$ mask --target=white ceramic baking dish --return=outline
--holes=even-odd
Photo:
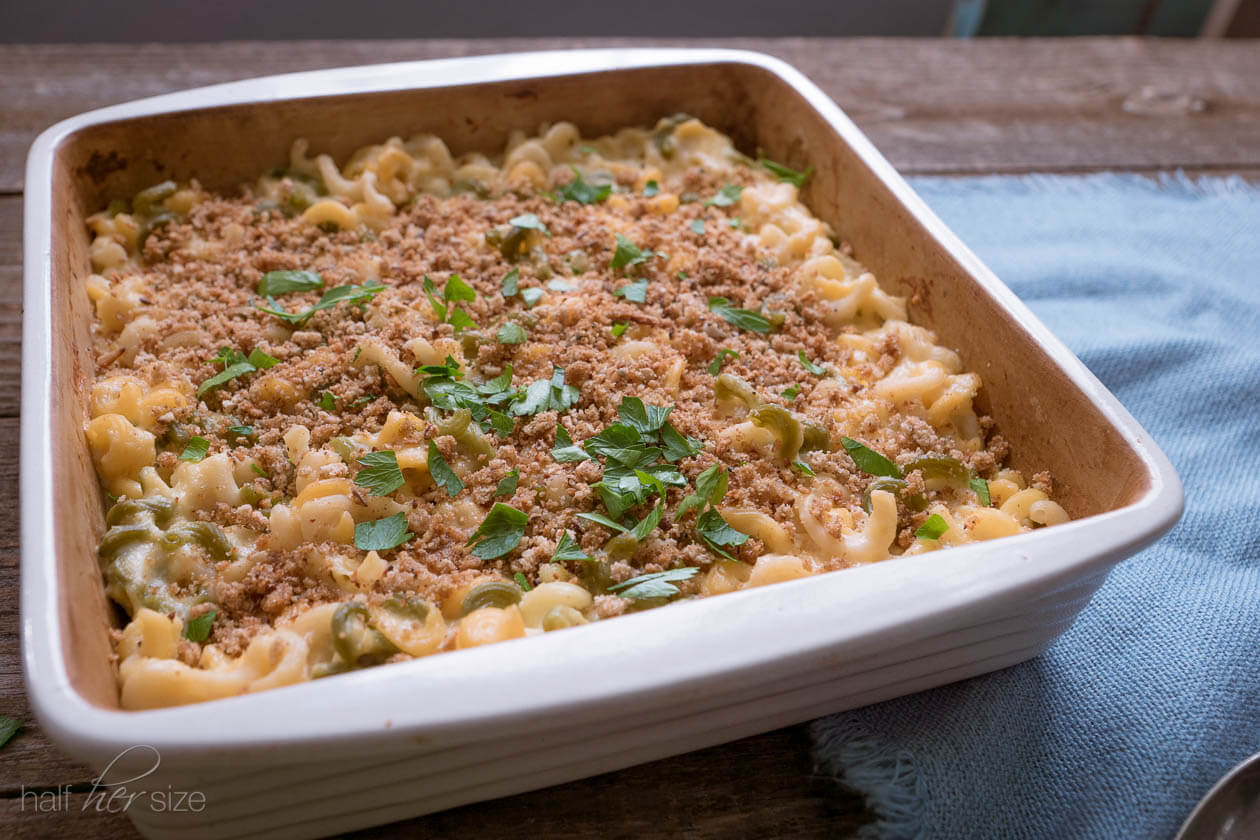
[[[205,806],[175,810],[150,797],[138,797],[127,813],[149,837],[320,836],[558,783],[702,747],[1000,668],[1039,654],[1068,626],[1113,565],[1170,529],[1182,510],[1182,487],[1164,455],[1111,394],[940,222],[831,100],[793,68],[762,54],[716,50],[612,50],[521,54],[319,71],[221,85],[111,107],[66,120],[43,133],[32,147],[27,168],[21,494],[23,650],[30,701],[48,735],[72,756],[99,770],[116,760],[109,777],[117,782],[161,765],[126,789],[197,791]],[[229,189],[280,163],[297,135],[336,157],[390,135],[432,130],[458,151],[500,149],[509,130],[567,118],[590,136],[686,111],[732,135],[743,149],[816,171],[803,196],[894,292],[910,296],[912,319],[935,329],[986,381],[983,402],[1016,452],[1015,466],[1051,468],[1075,522],[1030,534],[654,610],[559,633],[405,663],[207,704],[140,712],[120,711],[106,634],[113,616],[104,598],[94,548],[103,528],[102,503],[82,431],[93,365],[88,329],[86,215],[163,177],[198,178],[210,188]]]

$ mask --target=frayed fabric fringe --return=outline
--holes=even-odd
[[[864,796],[867,807],[876,815],[876,820],[864,826],[856,836],[862,840],[911,840],[923,836],[928,805],[926,785],[912,754],[889,744],[874,732],[850,716],[843,714],[817,720],[810,724],[810,733],[813,741],[816,771],[834,777]]]

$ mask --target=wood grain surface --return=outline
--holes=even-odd
[[[1186,170],[1260,176],[1260,42],[1185,42],[1098,38],[1071,40],[987,40],[983,41],[774,39],[651,41],[588,39],[242,43],[203,45],[137,45],[17,46],[0,48],[0,508],[8,513],[0,523],[0,714],[21,718],[26,726],[0,754],[0,837],[73,836],[128,839],[137,836],[125,817],[81,810],[92,775],[53,748],[31,716],[23,691],[19,643],[17,486],[21,324],[21,191],[26,152],[35,135],[58,120],[90,109],[169,91],[274,73],[368,63],[585,46],[725,46],[770,52],[796,65],[838,102],[902,172],[912,174]],[[568,838],[657,837],[844,837],[870,818],[858,797],[813,771],[805,728],[794,727],[550,789],[469,806],[360,833],[356,837],[563,836]],[[51,790],[71,785],[65,809],[39,814],[23,791]]]

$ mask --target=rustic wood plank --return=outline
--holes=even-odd
[[[22,301],[22,200],[14,196],[0,196],[0,417],[15,417],[18,413],[20,398],[21,333]],[[0,547],[3,547],[3,531],[0,531]],[[16,438],[13,442],[16,451]]]
[[[1222,170],[1260,165],[1260,44],[1247,41],[1201,42],[1106,38],[945,40],[899,39],[685,39],[647,40],[590,38],[469,40],[244,43],[181,45],[36,45],[0,47],[0,101],[6,102],[6,120],[0,128],[0,191],[20,190],[25,154],[36,133],[59,119],[96,107],[185,88],[279,72],[368,63],[583,46],[729,46],[767,51],[796,65],[842,105],[895,165],[907,173],[956,173],[1195,167]]]

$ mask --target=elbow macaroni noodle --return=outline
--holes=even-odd
[[[500,574],[483,574],[438,599],[388,590],[391,562],[380,551],[356,549],[356,528],[411,510],[439,479],[429,471],[435,417],[398,400],[378,427],[330,439],[313,424],[296,423],[283,431],[280,448],[291,482],[261,505],[254,482],[262,467],[235,448],[179,459],[168,443],[176,421],[207,411],[193,376],[160,355],[211,342],[203,324],[167,331],[148,303],[152,280],[144,270],[153,232],[178,223],[210,197],[195,184],[157,186],[137,195],[130,206],[93,215],[87,295],[94,305],[99,357],[115,371],[96,380],[84,433],[104,489],[114,498],[100,552],[108,592],[131,616],[116,642],[122,707],[142,709],[207,700],[283,686],[360,667],[544,633],[602,618],[610,597],[555,565],[513,601],[468,606],[479,587],[512,585]],[[905,300],[881,289],[873,275],[838,246],[832,231],[801,203],[797,186],[757,170],[724,136],[693,119],[670,118],[651,130],[632,128],[588,141],[568,122],[545,127],[537,136],[513,132],[502,155],[455,154],[436,136],[395,137],[357,150],[343,166],[298,139],[285,169],[262,176],[252,196],[311,227],[382,236],[416,196],[534,194],[553,188],[571,172],[601,173],[617,187],[607,199],[608,213],[629,213],[631,196],[645,192],[645,213],[666,221],[688,203],[686,176],[695,170],[739,176],[745,185],[729,206],[743,244],[768,264],[788,271],[788,296],[813,305],[848,366],[816,384],[812,403],[828,425],[879,450],[890,421],[923,423],[966,459],[985,449],[984,428],[972,405],[982,382],[928,330],[908,323]],[[711,556],[686,594],[717,595],[1060,524],[1069,517],[1042,484],[1030,487],[1016,470],[994,469],[984,491],[923,468],[921,485],[869,486],[860,506],[847,477],[819,474],[776,511],[733,505],[716,508],[725,522],[759,546],[760,554],[744,561]],[[284,552],[341,596],[339,600],[289,606],[229,652],[217,642],[194,643],[192,629],[223,587],[242,586],[266,552]],[[383,295],[366,306],[352,367],[376,367],[398,392],[422,394],[422,369],[462,356],[459,338],[415,335],[400,343],[383,337],[396,318],[444,319],[432,300]],[[665,328],[635,323],[610,352],[610,365],[659,365],[661,387],[672,397],[686,393],[690,361]],[[751,404],[713,442],[747,459],[772,461],[787,448],[778,429],[759,420]],[[382,450],[394,452],[403,483],[388,495],[367,495],[352,479],[354,457]],[[262,369],[244,385],[250,398],[269,406],[317,398],[319,387]],[[459,476],[478,470],[494,454],[493,440],[468,423],[447,460]],[[183,246],[191,258],[214,262],[249,239],[248,226],[233,222],[215,240],[198,233]],[[489,504],[465,496],[440,503],[448,527],[467,534],[487,515]],[[306,327],[259,317],[260,344],[299,338]],[[354,282],[375,281],[385,269],[378,257],[351,265]],[[914,537],[906,525],[932,516],[946,526],[939,536]],[[563,482],[549,482],[536,492],[554,501],[571,493]],[[546,237],[531,229],[522,239],[520,254],[545,246]],[[686,268],[676,255],[660,254],[671,274]],[[479,229],[462,246],[484,249]],[[891,347],[895,362],[879,367]]]

